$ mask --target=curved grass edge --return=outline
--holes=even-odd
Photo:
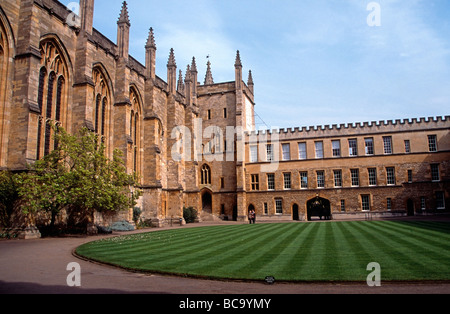
[[[102,261],[98,259],[90,258],[77,253],[78,247],[72,250],[72,255],[77,258],[84,261],[100,265],[102,266],[106,266],[126,271],[133,273],[148,275],[158,275],[170,277],[176,277],[190,279],[206,280],[226,282],[249,282],[262,283],[265,281],[263,279],[259,280],[255,279],[237,278],[231,278],[216,276],[197,275],[193,274],[172,272],[157,270],[152,270],[127,267],[120,265],[108,262]],[[289,282],[293,283],[295,282],[299,283],[301,281],[276,281],[279,282]],[[98,241],[99,240],[95,240],[90,242],[84,243],[86,244]],[[309,281],[303,281],[306,283]]]
[[[187,274],[157,270],[147,270],[127,267],[99,260],[88,258],[77,253],[76,248],[72,251],[72,255],[77,258],[84,261],[118,269],[134,273],[146,275],[158,275],[170,277],[175,277],[188,279],[205,280],[223,282],[250,283],[257,283],[266,284],[264,279],[231,278],[216,276],[211,276]],[[288,284],[303,284],[318,285],[322,284],[337,285],[341,284],[352,285],[365,285],[366,283],[362,281],[350,280],[277,280],[275,277],[275,283]],[[400,284],[407,285],[418,285],[441,284],[450,284],[450,280],[383,280],[381,285],[396,285]]]
[[[206,280],[226,282],[266,283],[264,279],[247,278],[219,276],[209,275],[203,275],[165,271],[156,269],[145,269],[129,267],[124,266],[114,263],[103,261],[99,259],[87,257],[77,252],[78,249],[82,246],[102,240],[103,239],[98,239],[81,244],[72,250],[72,255],[77,258],[85,261],[126,271],[136,273],[147,275],[157,275],[191,279]],[[325,284],[336,285],[340,284],[353,285],[365,285],[367,281],[357,280],[303,280],[299,279],[293,280],[277,280],[275,277],[276,283],[293,284]],[[382,281],[382,285],[393,285],[397,284],[408,285],[448,284],[450,283],[450,280],[444,279],[433,279],[391,280],[387,279]],[[154,231],[144,231],[141,233],[136,233],[132,235],[139,235],[156,232],[163,232],[167,230],[156,230]],[[111,237],[112,238],[119,238],[129,236],[124,234]],[[196,226],[195,228],[205,228],[205,226]],[[208,228],[215,228],[212,226]]]

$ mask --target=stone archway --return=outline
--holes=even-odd
[[[298,204],[293,204],[292,209],[292,217],[294,221],[299,221],[300,219],[299,212],[299,208]]]
[[[414,216],[415,214],[415,210],[414,201],[412,199],[408,199],[407,202],[407,215],[410,216]]]
[[[312,217],[319,217],[321,221],[322,219],[326,220],[330,220],[332,219],[331,208],[331,204],[329,200],[316,196],[316,197],[312,199],[307,202],[307,217],[308,221],[312,221]]]
[[[202,194],[202,212],[212,214],[212,194],[209,190],[205,190]]]

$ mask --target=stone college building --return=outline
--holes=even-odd
[[[153,28],[149,33],[145,48],[145,64],[141,64],[129,54],[130,23],[126,1],[117,11],[117,43],[113,42],[93,28],[94,0],[80,0],[80,11],[77,17],[57,0],[0,0],[0,168],[18,171],[49,153],[54,146],[50,122],[58,123],[72,134],[84,126],[101,136],[111,157],[114,149],[121,149],[128,172],[139,173],[142,195],[138,204],[142,211],[142,217],[158,227],[183,216],[183,208],[191,206],[199,210],[203,219],[246,220],[248,211],[254,208],[258,220],[298,220],[335,218],[362,215],[413,215],[446,211],[449,207],[450,153],[450,117],[436,117],[262,131],[255,131],[254,86],[251,70],[244,73],[239,50],[235,60],[235,77],[229,82],[214,83],[210,63],[204,77],[198,73],[195,59],[181,70],[177,67],[174,50],[157,53],[167,54],[167,77],[163,79],[154,74],[157,47]],[[113,219],[131,221],[131,210]],[[110,223],[97,214],[97,223]]]

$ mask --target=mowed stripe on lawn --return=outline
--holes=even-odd
[[[85,257],[114,264],[135,270],[140,270],[217,278],[262,280],[267,276],[273,276],[279,280],[300,281],[364,281],[368,273],[365,267],[372,262],[377,262],[381,265],[383,280],[450,280],[450,224],[443,222],[411,222],[373,221],[371,222],[324,222],[280,224],[236,225],[169,230],[111,238],[86,244],[77,249],[77,253]]]

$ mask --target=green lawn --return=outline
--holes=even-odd
[[[78,248],[76,252],[81,256],[135,270],[216,278],[263,280],[267,276],[274,276],[276,280],[297,281],[365,281],[370,272],[366,270],[368,263],[376,262],[381,265],[381,281],[428,280],[450,280],[450,222],[412,221],[408,222],[394,221],[363,222],[327,222],[280,224],[235,225],[178,229],[154,232],[110,238],[89,243]]]

